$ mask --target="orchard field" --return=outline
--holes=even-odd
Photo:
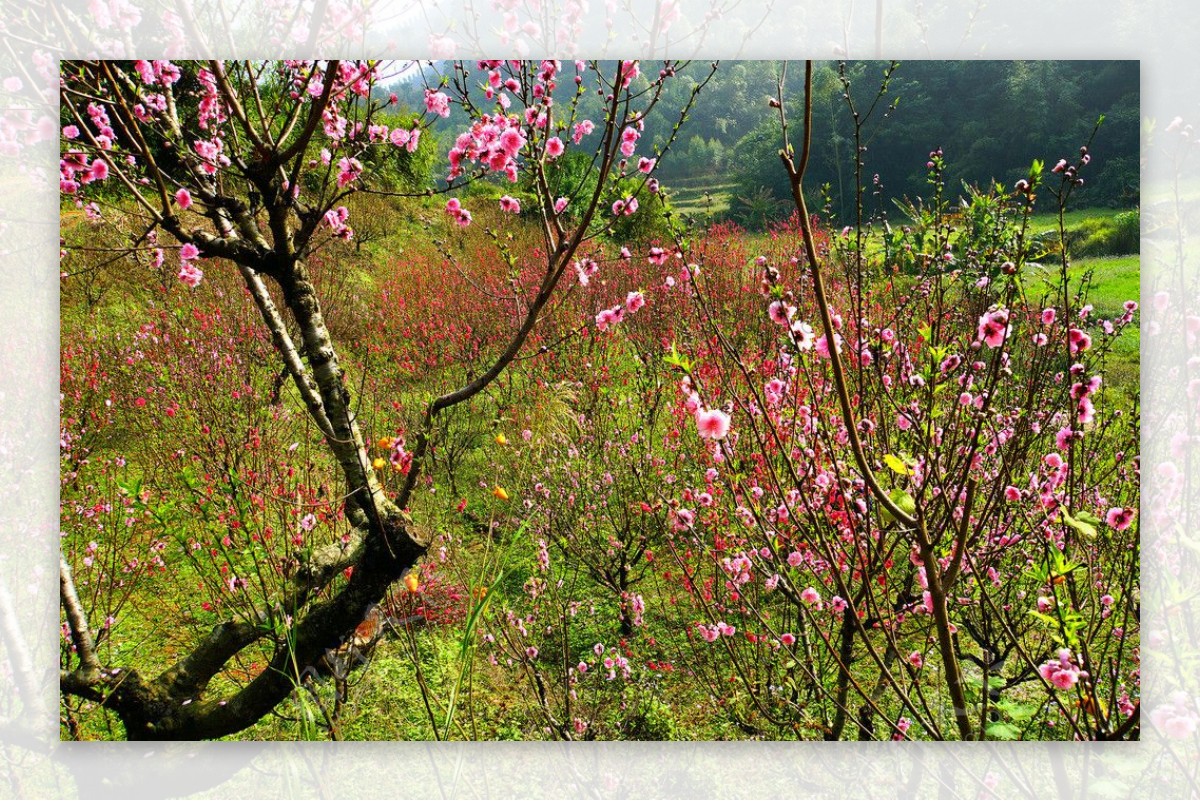
[[[829,150],[811,116],[821,80],[846,92],[853,136],[887,136],[892,65],[817,67],[794,63],[755,97],[779,131],[772,162],[790,193],[750,197],[730,178],[662,172],[686,153],[689,122],[730,65],[494,61],[396,68],[369,62],[64,62],[61,326],[62,737],[72,739],[1004,739],[1137,739],[1139,731],[1138,209],[1085,184],[1108,170],[1094,118],[1076,143],[966,184],[936,140],[897,170],[918,172],[923,193],[884,201],[869,149],[844,169],[848,195],[804,176]],[[720,201],[704,206],[706,181]]]

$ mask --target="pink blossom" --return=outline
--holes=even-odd
[[[353,230],[346,224],[349,214],[348,208],[344,206],[340,206],[335,209],[330,209],[325,215],[324,219],[326,223],[332,230],[332,234],[336,237],[349,241],[353,236]]]
[[[179,280],[188,286],[194,288],[200,284],[203,278],[203,271],[190,262],[183,262],[178,276]]]
[[[637,129],[631,126],[629,126],[622,130],[620,148],[623,155],[627,157],[631,157],[636,149],[636,144],[641,135]]]
[[[586,119],[574,125],[572,138],[574,143],[578,145],[584,137],[591,134],[594,129],[594,123]]]
[[[1071,354],[1075,354],[1090,349],[1092,342],[1091,337],[1085,332],[1079,329],[1073,328],[1069,332],[1069,341]]]
[[[561,214],[567,207],[569,200],[565,197],[559,197],[554,204],[554,210],[556,214]]]
[[[515,214],[519,214],[521,210],[521,206],[519,200],[507,195],[505,195],[500,198],[499,203],[501,210],[507,212]]]
[[[187,243],[180,248],[179,257],[183,261],[189,261],[195,259],[199,256],[199,251],[195,244]]]
[[[794,307],[790,307],[782,301],[774,301],[768,307],[768,315],[771,320],[778,325],[782,326],[786,326],[790,325],[791,317],[795,310]]]
[[[780,642],[785,646],[792,646],[796,642],[796,638],[793,634],[789,633],[785,633],[780,636]]]
[[[813,329],[808,323],[797,320],[792,322],[789,331],[793,342],[799,351],[806,351],[812,349],[816,346],[816,342]],[[835,339],[840,344],[841,339],[840,335],[835,334]],[[829,355],[826,349],[825,355]]]
[[[558,137],[551,137],[546,142],[545,150],[548,158],[552,159],[556,159],[563,154],[565,147],[563,141]]]
[[[1009,315],[1007,309],[997,309],[980,316],[977,336],[990,347],[995,348],[1000,346],[1011,331],[1008,325]]]
[[[1060,449],[1067,449],[1075,432],[1068,426],[1067,426],[1060,429],[1056,434],[1056,446]]]
[[[816,589],[812,587],[808,587],[801,592],[800,597],[803,602],[810,605],[814,605],[820,603],[820,595]]]
[[[614,307],[604,310],[597,314],[595,320],[597,327],[600,331],[604,331],[612,325],[618,324],[622,321],[625,311],[624,307],[618,305]]]
[[[635,312],[641,308],[645,303],[645,297],[643,292],[639,291],[634,291],[627,294],[625,303],[626,309],[630,312]]]
[[[1077,683],[1081,675],[1079,668],[1073,663],[1070,650],[1063,647],[1059,651],[1056,659],[1051,659],[1038,667],[1038,674],[1048,683],[1060,690],[1069,690]]]
[[[730,416],[719,409],[707,409],[705,410],[697,410],[695,417],[699,435],[703,438],[718,440],[723,438],[728,434],[730,426]]]
[[[1020,490],[1011,485],[1006,487],[1004,494],[1005,499],[1009,502],[1015,502],[1020,500],[1021,496]]]
[[[1134,517],[1134,510],[1129,508],[1115,507],[1108,510],[1105,520],[1108,526],[1117,530],[1126,530],[1131,524]]]
[[[909,663],[915,668],[920,669],[923,665],[923,654],[919,651],[913,651],[908,658]]]
[[[1061,690],[1069,690],[1077,683],[1079,676],[1078,672],[1073,670],[1059,670],[1052,673],[1050,681],[1054,686]]]
[[[532,660],[536,658],[538,654],[538,650],[535,646],[530,646],[526,648],[525,653],[528,659]]]
[[[656,165],[656,159],[653,159],[645,157],[640,157],[638,164],[638,170],[643,173],[648,174],[652,172]]]
[[[63,137],[69,140],[77,139],[80,134],[79,128],[74,125],[68,125],[62,128],[62,133]]]
[[[525,144],[525,139],[518,129],[509,127],[499,136],[499,142],[500,146],[507,155],[511,157],[516,155]]]
[[[192,198],[189,191],[185,188],[180,188],[175,194],[175,200],[181,209],[188,209],[192,204]]]
[[[450,112],[450,99],[444,92],[425,89],[425,104],[428,111],[436,114],[440,117],[445,118],[449,116]]]
[[[446,201],[445,210],[446,214],[456,221],[461,227],[466,227],[471,223],[472,217],[470,212],[461,206],[461,201],[457,198],[451,198]]]
[[[351,183],[359,177],[363,170],[363,165],[356,158],[343,158],[338,161],[339,171],[337,181],[339,189]]]
[[[575,261],[573,266],[578,276],[578,281],[581,286],[588,286],[590,278],[598,272],[599,267],[598,263],[588,257],[584,259]]]
[[[640,72],[639,62],[636,59],[631,61],[622,61],[619,74],[622,88],[628,88],[631,82],[639,76]]]

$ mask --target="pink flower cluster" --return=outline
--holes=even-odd
[[[181,266],[178,276],[179,280],[193,289],[201,283],[204,273],[191,262],[199,257],[199,250],[194,244],[186,243],[181,248],[179,254]]]
[[[632,313],[644,306],[645,301],[644,294],[639,291],[629,292],[623,305],[617,305],[601,311],[596,315],[595,320],[598,330],[605,331],[611,326],[618,324],[623,321],[626,312]],[[583,273],[579,273],[583,284]]]
[[[1070,395],[1077,405],[1078,421],[1083,424],[1092,422],[1095,412],[1091,397],[1100,387],[1102,380],[1100,376],[1093,376],[1085,382],[1075,382],[1070,389]]]
[[[637,127],[629,126],[622,131],[620,149],[622,154],[626,157],[631,157],[634,153],[641,134]]]
[[[1090,335],[1078,328],[1070,328],[1068,337],[1070,353],[1073,355],[1090,349],[1092,342]]]
[[[631,215],[637,211],[639,207],[639,203],[636,197],[631,196],[615,201],[612,206],[612,211],[615,216],[627,216]]]
[[[325,223],[330,227],[333,236],[348,241],[353,237],[354,231],[346,224],[349,214],[348,208],[344,206],[340,206],[335,209],[331,209],[325,214],[324,219]]]
[[[97,158],[89,164],[87,156],[83,153],[78,151],[69,151],[60,160],[60,191],[64,194],[75,194],[81,185],[85,185],[95,181],[103,181],[109,176],[109,164],[102,158]]]
[[[636,59],[631,61],[622,61],[620,68],[619,77],[622,88],[628,88],[632,81],[640,75],[640,66]]]
[[[579,145],[584,137],[591,134],[594,130],[594,123],[590,120],[586,119],[576,123],[573,127],[572,139],[575,145]]]
[[[1197,715],[1195,703],[1186,692],[1176,691],[1170,695],[1168,702],[1155,707],[1148,716],[1155,729],[1172,739],[1182,740],[1192,737],[1200,727],[1200,715]]]
[[[342,188],[356,180],[360,177],[363,171],[363,166],[359,160],[355,158],[344,158],[340,159],[338,164],[339,170],[337,181],[338,187]]]
[[[589,258],[575,261],[573,265],[578,277],[578,281],[581,286],[588,286],[591,278],[598,272],[599,266],[597,262]]]
[[[463,174],[464,161],[483,164],[491,171],[504,174],[511,181],[517,181],[517,156],[528,140],[519,119],[515,117],[484,114],[466,131],[459,135],[449,152],[450,170],[448,178],[453,179]]]
[[[201,68],[197,74],[197,78],[203,88],[200,97],[198,109],[198,125],[203,130],[217,128],[226,121],[227,115],[219,92],[215,75],[206,68]]]
[[[169,61],[161,60],[148,61],[140,60],[135,62],[134,67],[144,83],[149,86],[161,85],[165,87],[173,85],[181,76],[180,68]]]
[[[404,147],[408,153],[414,153],[419,147],[421,131],[419,126],[415,125],[411,130],[400,128],[396,128],[392,130],[389,136],[391,143],[397,147]]]
[[[669,252],[662,248],[657,246],[651,246],[648,252],[648,262],[657,266],[665,264],[669,256]]]
[[[425,104],[427,111],[435,114],[440,117],[445,118],[449,116],[450,112],[450,98],[443,92],[430,89],[425,89]]]
[[[727,624],[723,621],[720,621],[715,624],[708,625],[702,624],[697,624],[695,628],[697,632],[705,641],[709,643],[715,642],[720,636],[732,637],[736,632],[736,627]]]
[[[1052,659],[1038,667],[1039,675],[1048,683],[1060,690],[1068,690],[1075,686],[1080,678],[1086,677],[1086,672],[1082,671],[1078,665],[1074,664],[1070,650],[1063,648],[1058,651],[1057,659]]]
[[[470,212],[461,206],[461,202],[456,198],[450,198],[446,203],[445,208],[445,212],[458,223],[459,226],[464,227],[469,226],[472,220],[472,216]]]

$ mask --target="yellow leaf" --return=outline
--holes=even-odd
[[[912,475],[912,469],[900,458],[892,454],[886,454],[883,458],[886,465],[893,471],[901,475],[907,476]]]

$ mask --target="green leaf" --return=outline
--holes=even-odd
[[[889,494],[889,498],[896,507],[902,512],[910,516],[914,516],[916,512],[915,498],[907,492],[898,488],[894,488]],[[892,515],[886,507],[882,507],[881,512],[881,517],[888,522],[894,522],[896,518]]]
[[[1010,699],[1003,699],[995,705],[1008,719],[1015,723],[1028,723],[1038,711],[1038,706],[1035,704],[1021,703]]]
[[[1062,515],[1063,521],[1086,539],[1093,540],[1097,538],[1097,531],[1095,526],[1076,518],[1072,517],[1067,511],[1063,510]]]
[[[1019,740],[1022,732],[1014,725],[1010,723],[1002,721],[997,721],[988,724],[985,729],[986,734],[988,738],[996,740]]]
[[[680,354],[677,349],[675,343],[671,344],[671,352],[667,355],[663,357],[666,364],[676,367],[685,372],[691,372],[691,362],[685,357]]]

